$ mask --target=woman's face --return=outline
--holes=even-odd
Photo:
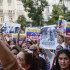
[[[70,64],[70,60],[68,56],[67,55],[63,53],[64,54],[60,54],[58,60],[58,61],[60,68],[65,70],[65,69],[69,68]]]
[[[11,52],[13,53],[15,57],[17,57],[18,51],[15,49],[14,48]]]
[[[21,66],[25,68],[26,66],[24,53],[22,52],[21,52],[17,54],[17,60],[20,65],[21,63]]]

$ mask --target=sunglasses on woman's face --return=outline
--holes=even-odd
[[[37,49],[29,49],[32,51],[37,51]]]
[[[56,51],[60,51],[62,49],[60,48],[56,48]]]

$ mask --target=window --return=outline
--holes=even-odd
[[[10,13],[12,13],[12,10],[7,11]]]
[[[3,22],[4,22],[4,17],[0,17],[0,21]]]
[[[0,10],[0,16],[4,15],[3,14],[3,10],[1,8]]]
[[[4,2],[2,1],[4,0],[0,0],[0,3]]]
[[[11,3],[12,0],[8,0],[8,3]]]
[[[16,1],[20,1],[22,0],[18,0]]]
[[[8,0],[8,6],[11,6],[12,0]]]
[[[3,4],[3,0],[0,0],[0,6],[4,5]]]

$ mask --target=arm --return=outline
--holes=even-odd
[[[19,67],[19,66],[16,59],[10,51],[8,47],[3,43],[4,42],[0,40],[0,57],[1,63],[3,67],[3,69],[8,70],[20,70]]]
[[[19,42],[20,32],[19,32],[17,36],[16,45],[19,46]]]
[[[48,49],[45,50],[45,51],[47,55],[50,59],[54,56],[56,55],[53,53]]]
[[[9,44],[8,44],[4,34],[2,32],[1,36],[2,34],[2,40],[7,47],[9,47]]]

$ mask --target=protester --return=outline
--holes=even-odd
[[[0,59],[1,59],[1,63],[3,67],[3,70],[39,70],[39,66],[38,66],[39,65],[37,60],[32,53],[29,53],[27,52],[26,54],[25,52],[21,52],[17,55],[17,60],[16,59],[9,49],[6,45],[4,45],[2,40],[0,40]],[[17,63],[17,61],[19,62]],[[18,64],[18,63],[20,63]],[[19,65],[20,64],[20,65]],[[33,66],[32,66],[33,65]]]
[[[55,61],[56,63],[56,56],[59,50],[61,50],[63,47],[60,45],[58,45],[55,50],[55,53],[51,52],[49,49],[45,49],[46,55],[47,53],[47,58],[49,59],[50,63],[50,70],[53,66],[54,68],[54,65],[56,65]]]
[[[24,49],[22,50],[27,49],[29,48],[27,46],[25,42],[23,45],[22,43],[21,49]]]
[[[40,66],[39,68],[39,63],[37,59],[33,54],[34,53],[30,53],[32,52],[28,50],[29,51],[21,51],[17,56],[17,60],[20,65],[21,63],[21,66],[25,68],[27,70],[41,70]]]
[[[16,41],[13,41],[12,34],[10,34],[15,32],[13,32],[14,29],[11,30],[11,33],[10,33],[8,30],[6,34],[2,33],[1,35],[0,33],[0,57],[1,63],[0,61],[1,70],[3,67],[3,70],[51,70],[52,67],[52,70],[70,70],[69,65],[70,67],[70,63],[67,64],[68,61],[69,63],[70,59],[70,55],[69,55],[70,53],[68,49],[68,52],[64,50],[60,50],[64,48],[66,49],[67,48],[69,49],[70,41],[70,39],[68,38],[66,38],[62,35],[60,35],[64,32],[61,33],[61,31],[57,36],[56,35],[56,31],[55,29],[57,28],[52,29],[54,28],[49,28],[49,27],[45,29],[41,31],[40,32],[39,34],[43,33],[44,37],[43,35],[42,40],[44,41],[44,38],[46,38],[45,41],[45,44],[44,43],[43,41],[41,44],[41,41],[40,43],[41,38],[37,40],[38,39],[33,39],[34,37],[36,38],[36,36],[33,36],[33,38],[29,36],[29,40],[26,35],[26,37],[23,38],[25,39],[21,40],[23,41],[19,40],[20,36],[20,34],[23,34],[24,32],[24,31],[19,29],[19,30],[17,29],[19,33],[18,32]],[[55,51],[53,50],[55,49],[51,49],[51,46],[53,47],[52,48],[54,48],[52,45],[53,45],[54,43],[56,47]],[[65,62],[64,64],[60,63],[62,62],[60,58],[63,58],[61,59],[66,61]],[[48,48],[50,47],[50,49],[47,49],[47,44],[49,45],[50,43],[50,46]],[[57,43],[55,43],[55,35],[56,37],[57,39]],[[46,46],[45,47],[45,49],[42,45],[42,43]],[[31,31],[35,32],[34,30]],[[47,41],[49,42],[46,43],[46,41]],[[66,59],[67,57],[67,61]]]
[[[56,64],[56,58],[58,51],[59,51],[64,48],[60,45],[59,44],[56,48],[55,53],[56,54],[53,60],[52,66],[53,68]]]
[[[47,67],[45,59],[43,59],[43,58],[39,56],[39,52],[36,45],[32,45],[32,47],[31,45],[29,49],[32,51],[33,51],[33,53],[39,60],[40,66],[42,70],[47,70]]]
[[[61,50],[57,53],[56,62],[55,68],[54,66],[51,70],[70,70],[70,50],[66,49],[63,49]]]
[[[64,48],[66,48],[64,40],[64,37],[62,35],[58,35],[57,38],[57,42],[56,46],[60,45]]]
[[[14,47],[10,48],[12,53],[13,53],[16,58],[18,56],[16,55],[20,52],[20,48],[16,46],[12,46]]]

